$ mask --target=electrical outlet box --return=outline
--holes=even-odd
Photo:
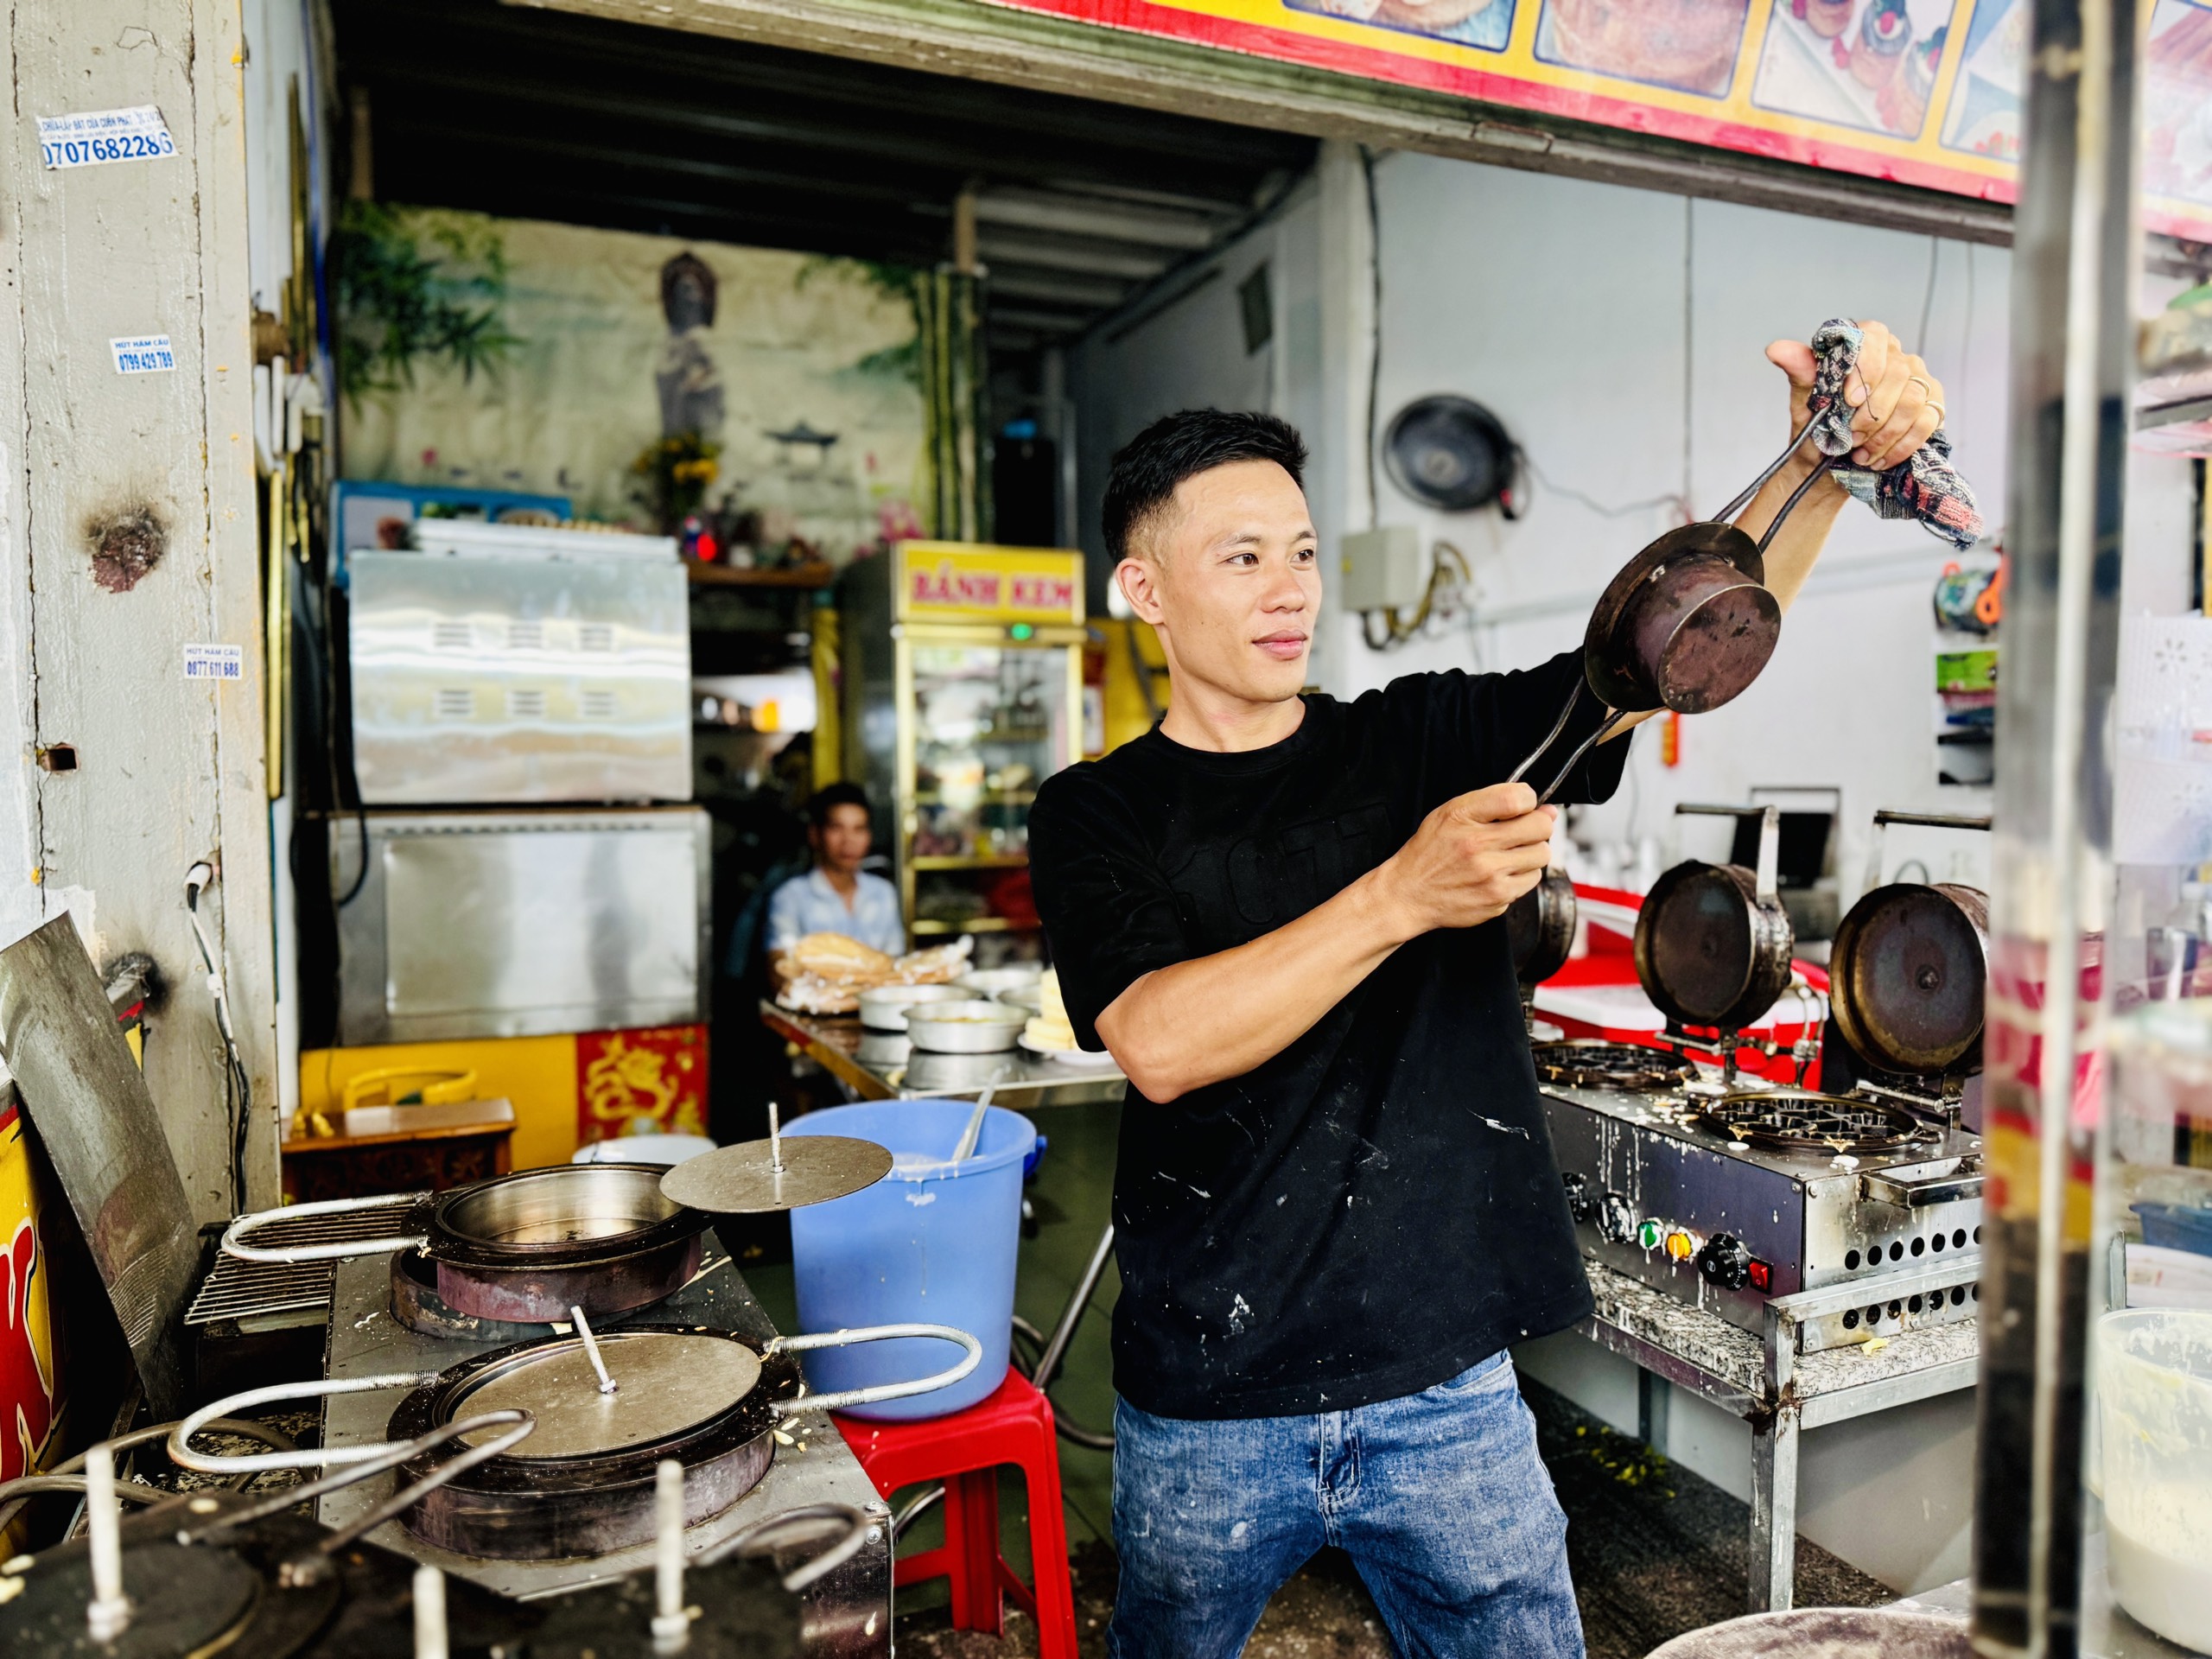
[[[1341,540],[1338,578],[1332,601],[1341,608],[1353,613],[1391,609],[1412,610],[1419,605],[1429,582],[1419,530],[1414,526],[1392,525],[1345,534]]]

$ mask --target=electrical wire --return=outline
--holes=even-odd
[[[1605,518],[1622,518],[1667,505],[1675,508],[1685,524],[1691,521],[1694,516],[1686,498],[1678,493],[1669,493],[1627,504],[1611,506],[1580,491],[1553,481],[1525,450],[1518,450],[1516,455],[1521,465],[1549,493],[1576,503]]]
[[[1936,289],[1941,242],[1940,238],[1931,236],[1929,239],[1929,256],[1928,273],[1917,334],[1913,350],[1915,354],[1924,359],[1929,329]]]
[[[1376,158],[1371,149],[1363,143],[1359,147],[1370,238],[1370,345],[1365,416],[1365,473],[1370,529],[1379,527],[1379,497],[1376,475],[1377,423],[1380,369],[1382,353],[1382,327],[1383,289],[1378,194],[1376,181]]]
[[[1452,607],[1447,596],[1454,588],[1472,591],[1475,585],[1471,568],[1464,554],[1452,543],[1440,540],[1434,545],[1434,557],[1429,580],[1421,601],[1410,619],[1401,620],[1395,610],[1360,613],[1363,640],[1372,651],[1385,652],[1396,650],[1422,634],[1432,618],[1450,613]],[[1381,638],[1376,638],[1373,626],[1379,617],[1384,630]]]
[[[190,867],[185,880],[185,899],[188,921],[203,964],[218,1027],[226,1052],[226,1103],[230,1142],[233,1206],[238,1212],[245,1210],[245,1145],[252,1104],[251,1080],[237,1041],[224,979],[198,910],[199,899],[215,879],[214,867],[205,860]]]

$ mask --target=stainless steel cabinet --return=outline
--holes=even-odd
[[[341,1045],[531,1035],[701,1021],[707,1019],[709,818],[695,806],[582,810],[376,812],[334,824],[331,861],[334,890],[343,894],[368,861],[358,893],[340,912]]]

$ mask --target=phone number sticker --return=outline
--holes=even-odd
[[[148,105],[111,111],[36,118],[44,164],[49,169],[174,156],[177,149],[157,107]]]
[[[188,681],[237,681],[243,678],[245,658],[243,645],[218,644],[188,644],[183,646],[183,677]]]
[[[172,372],[177,367],[169,336],[155,335],[111,339],[111,345],[116,372],[122,374]]]

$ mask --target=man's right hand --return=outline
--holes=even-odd
[[[1549,861],[1549,843],[1559,810],[1537,804],[1535,791],[1528,784],[1513,781],[1456,797],[1432,810],[1412,839],[1376,872],[1393,906],[1405,919],[1410,938],[1439,928],[1467,928],[1494,919],[1537,884]]]

